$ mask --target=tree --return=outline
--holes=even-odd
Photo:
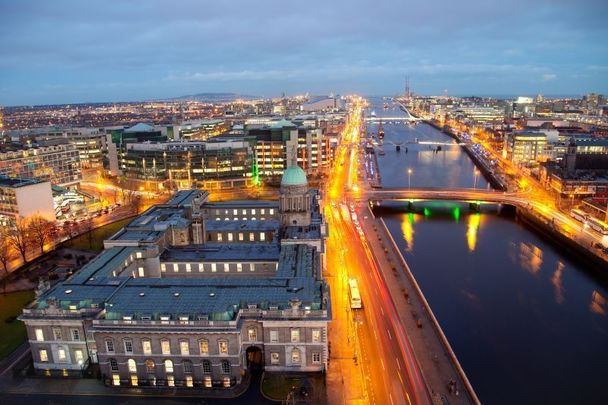
[[[44,253],[44,245],[51,239],[51,235],[53,226],[52,222],[44,218],[39,215],[35,215],[30,218],[28,225],[29,225],[29,235],[31,238],[32,244],[36,244],[40,248],[40,253]]]
[[[92,232],[94,229],[94,224],[93,219],[89,216],[87,216],[83,222],[82,220],[81,228],[83,231],[87,233],[88,237],[89,244],[89,248],[92,249],[93,234]]]
[[[11,246],[9,242],[8,236],[9,230],[5,227],[0,228],[0,262],[2,265],[3,269],[8,277],[8,262],[10,261],[11,253]]]
[[[22,258],[24,263],[28,262],[27,261],[26,254],[27,254],[27,250],[30,244],[30,239],[28,229],[28,223],[27,219],[23,218],[18,218],[15,222],[13,227],[9,228],[8,236],[7,239],[11,247],[12,247],[18,251]]]

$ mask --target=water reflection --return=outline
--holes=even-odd
[[[552,276],[550,280],[554,288],[554,292],[556,303],[561,304],[564,302],[564,290],[562,282],[563,271],[566,266],[560,261],[558,261],[556,269]]]
[[[413,226],[415,222],[415,217],[413,213],[410,213],[404,216],[401,224],[402,232],[404,238],[407,243],[406,251],[410,253],[413,249],[413,240],[414,230]]]
[[[595,289],[592,293],[592,298],[591,302],[590,307],[591,312],[601,315],[606,316],[607,311],[608,307],[608,300],[600,293]]]
[[[543,253],[541,249],[537,246],[531,243],[520,242],[519,247],[519,256],[520,266],[527,271],[532,274],[537,274],[540,272],[543,261]]]
[[[468,222],[467,233],[466,233],[469,252],[473,252],[475,250],[477,242],[477,238],[478,230],[480,225],[481,215],[478,213],[469,215]]]

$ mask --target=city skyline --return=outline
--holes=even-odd
[[[302,93],[321,94],[335,93],[394,94],[403,91],[405,76],[409,74],[414,92],[422,94],[485,95],[579,95],[590,92],[607,93],[608,89],[604,76],[608,70],[608,46],[597,39],[605,37],[608,30],[602,23],[608,7],[601,1],[569,2],[537,2],[532,6],[523,1],[512,4],[485,3],[481,8],[473,2],[454,4],[439,0],[426,5],[389,3],[371,5],[366,2],[292,5],[287,8],[272,0],[262,5],[181,3],[172,9],[159,2],[117,4],[64,2],[49,4],[33,1],[20,3],[1,2],[0,105],[25,105],[125,101],[169,98],[198,93],[233,92],[263,97]]]

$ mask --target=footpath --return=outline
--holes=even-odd
[[[375,218],[368,205],[361,207],[360,222],[368,243],[398,311],[400,320],[404,327],[427,385],[432,395],[433,403],[466,404],[479,404],[480,402],[457,359],[450,345],[408,266],[400,252],[382,219]]]

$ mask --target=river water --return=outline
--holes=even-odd
[[[394,209],[382,211],[382,216],[422,289],[479,397],[485,404],[608,403],[607,372],[608,360],[608,281],[596,275],[603,269],[593,269],[564,254],[551,242],[518,223],[510,210],[495,206],[484,206],[481,213],[470,212],[466,204],[442,202],[416,203],[417,213],[407,213],[399,203],[385,204]],[[415,187],[489,187],[487,181],[476,174],[471,160],[459,147],[442,145],[441,151],[435,152],[437,145],[407,144],[413,140],[449,143],[452,139],[426,124],[411,125],[385,123],[384,156],[377,156],[384,186]],[[372,100],[376,114],[388,116],[403,115],[398,109],[383,110],[382,100]],[[401,152],[395,151],[395,143],[401,143]],[[370,125],[369,130],[376,132],[376,125]]]

